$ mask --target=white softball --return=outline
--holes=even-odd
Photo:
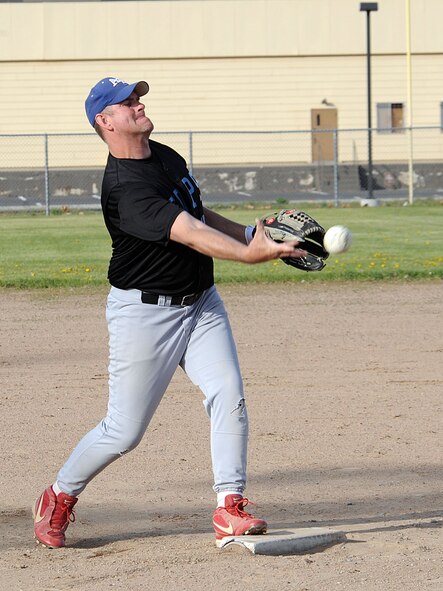
[[[339,254],[345,252],[350,248],[352,241],[352,235],[349,229],[344,226],[340,225],[336,225],[328,229],[324,236],[324,247],[328,253],[333,254]]]

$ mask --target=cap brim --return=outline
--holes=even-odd
[[[112,104],[116,104],[121,102],[125,100],[134,92],[140,97],[148,93],[149,89],[148,83],[144,81],[139,81],[139,82],[123,87],[120,92],[115,95]]]
[[[147,82],[143,81],[139,81],[136,85],[134,89],[134,92],[140,97],[146,95],[149,91],[149,86]]]

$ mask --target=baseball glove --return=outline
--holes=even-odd
[[[325,232],[324,228],[315,220],[310,216],[302,211],[291,209],[268,215],[260,220],[263,222],[266,235],[273,240],[277,242],[296,240],[300,242],[300,248],[304,250],[308,253],[305,257],[300,258],[286,257],[282,257],[282,261],[289,265],[305,271],[319,271],[325,267],[325,260],[329,255],[323,245],[323,239]]]

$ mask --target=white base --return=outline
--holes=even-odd
[[[340,531],[335,531],[328,528],[314,528],[289,529],[285,530],[275,530],[263,535],[228,536],[216,541],[217,548],[223,549],[235,545],[239,545],[245,548],[254,554],[269,555],[287,555],[307,553],[333,544],[346,541],[346,536],[344,532]]]
[[[378,199],[374,198],[360,198],[360,203],[361,207],[376,207],[380,205]]]

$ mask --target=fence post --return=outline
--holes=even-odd
[[[189,130],[189,170],[192,175],[193,173],[193,132]]]
[[[336,128],[333,132],[333,156],[334,162],[333,166],[334,188],[334,201],[335,207],[339,207],[339,202],[338,189],[339,185],[338,172],[338,131]]]
[[[46,216],[50,216],[50,212],[49,181],[49,165],[48,142],[48,134],[44,134],[44,141],[45,163],[45,200]]]
[[[408,167],[408,176],[409,180],[408,189],[408,201],[411,206],[414,201],[414,177],[413,154],[413,128],[409,126],[408,133],[408,144],[409,148]]]

